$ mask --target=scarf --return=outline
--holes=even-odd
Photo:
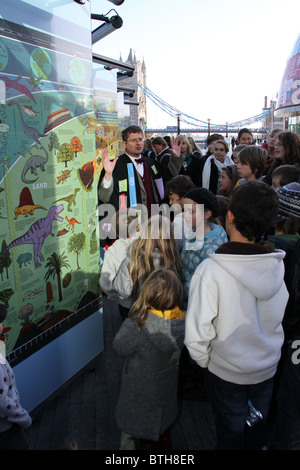
[[[149,309],[149,311],[158,316],[163,318],[164,317],[167,319],[178,319],[185,318],[185,314],[180,310],[178,306],[176,306],[176,307],[170,310],[161,311],[153,309]]]
[[[226,155],[225,158],[224,163],[222,163],[216,159],[214,155],[210,155],[212,156],[209,156],[204,165],[202,177],[202,187],[209,189],[210,183],[211,169],[211,165],[213,161],[217,167],[219,174],[221,171],[222,167],[230,165],[232,165],[232,161],[230,156]]]

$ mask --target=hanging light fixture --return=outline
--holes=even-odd
[[[121,17],[116,13],[116,15],[115,15],[110,18],[104,15],[97,14],[93,14],[92,13],[91,18],[95,20],[100,20],[104,22],[101,26],[92,31],[92,45],[101,39],[102,39],[117,29],[121,28],[123,24],[123,21]]]
[[[124,0],[107,0],[117,6],[122,5],[124,2]]]

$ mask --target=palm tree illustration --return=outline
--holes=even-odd
[[[63,300],[62,299],[62,296],[61,277],[62,268],[67,267],[65,268],[70,267],[67,256],[63,253],[60,255],[54,252],[51,256],[47,258],[48,261],[45,266],[48,270],[43,278],[47,281],[48,280],[50,276],[55,277],[55,275],[57,276],[57,280],[59,297],[59,301]]]

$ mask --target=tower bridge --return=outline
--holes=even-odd
[[[164,129],[146,128],[144,133],[149,134],[157,133],[164,134],[173,133],[180,134],[178,133],[191,134],[208,134],[215,133],[226,134],[226,138],[230,132],[230,134],[237,134],[241,128],[250,127],[252,133],[266,134],[269,129],[258,127],[260,128],[252,128],[250,126],[266,118],[270,113],[270,109],[266,109],[261,113],[239,121],[222,124],[218,124],[212,123],[210,119],[206,121],[195,118],[181,111],[164,101],[148,88],[143,87],[139,82],[138,86],[142,91],[146,97],[150,99],[153,103],[170,116],[177,119],[177,126],[167,126]],[[195,126],[183,129],[179,129],[182,122],[189,126]]]
[[[145,134],[162,134],[166,135],[171,134],[213,134],[211,133],[226,134],[227,137],[229,134],[236,134],[240,131],[240,127],[232,128],[227,128],[223,126],[221,127],[216,127],[196,128],[188,128],[180,129],[180,133],[177,126],[167,126],[166,128],[160,129],[152,128],[148,128],[144,129]],[[263,128],[250,128],[251,132],[254,134],[258,133],[259,134],[267,134],[269,129]]]

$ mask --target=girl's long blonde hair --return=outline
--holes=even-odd
[[[157,269],[151,273],[143,283],[139,296],[130,309],[129,316],[136,324],[139,328],[148,320],[149,312],[149,308],[163,312],[177,307],[181,308],[183,290],[181,281],[177,273],[171,269]]]
[[[183,142],[187,144],[187,153],[192,155],[193,151],[192,145],[186,135],[180,134],[179,134],[177,138],[178,140],[178,144],[180,144],[180,142]]]
[[[132,244],[130,248],[130,259],[128,267],[133,285],[133,295],[135,297],[140,281],[145,278],[155,269],[154,262],[154,252],[158,250],[160,258],[160,267],[169,268],[173,269],[181,276],[181,263],[179,253],[174,238],[173,228],[169,220],[165,216],[158,215],[150,218],[142,227],[140,235]]]

